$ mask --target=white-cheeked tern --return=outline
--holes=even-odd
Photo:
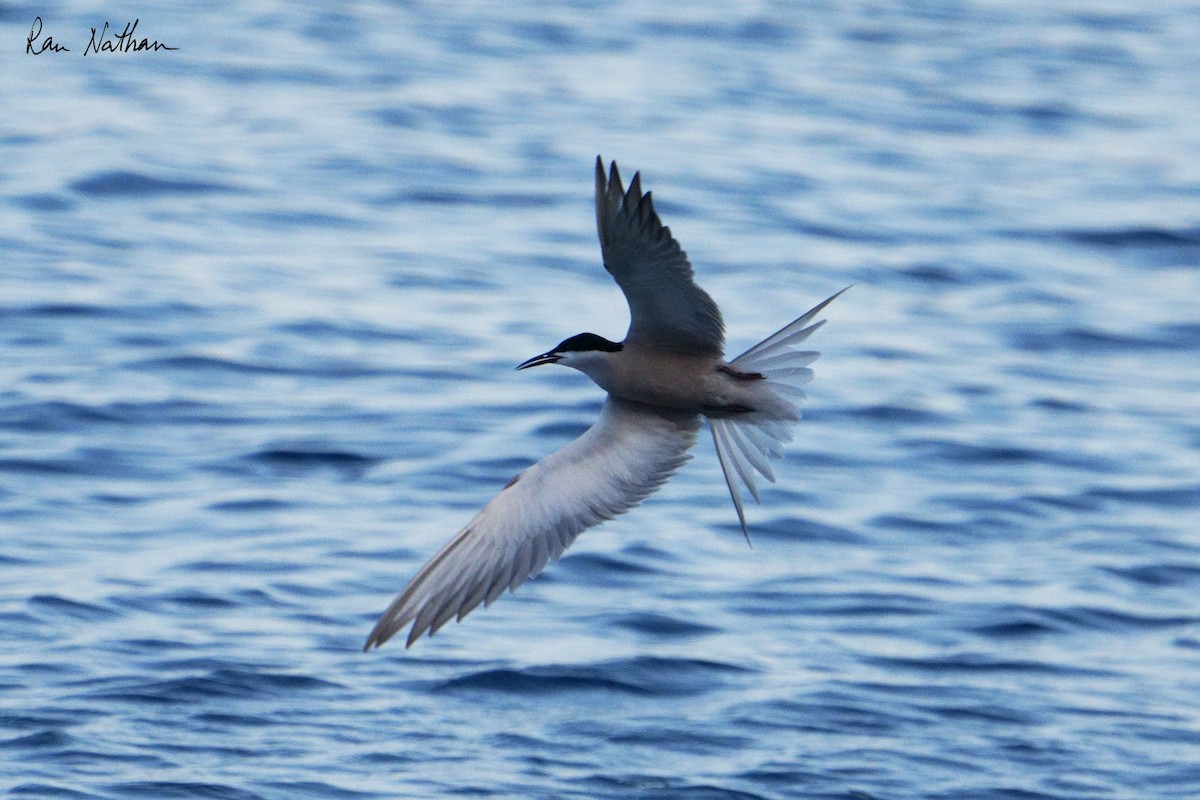
[[[654,210],[650,192],[643,194],[637,173],[626,192],[614,161],[607,175],[598,156],[595,170],[597,222],[604,264],[628,300],[631,322],[623,342],[612,342],[593,333],[580,333],[517,366],[521,369],[553,363],[580,370],[609,394],[599,419],[579,438],[521,472],[420,570],[379,619],[364,648],[378,647],[411,622],[407,647],[427,631],[431,635],[452,618],[460,620],[481,603],[487,605],[558,558],[583,530],[630,510],[657,489],[689,459],[703,417],[708,419],[719,460],[744,534],[746,529],[740,484],[758,501],[754,473],[776,480],[768,458],[782,458],[782,446],[789,441],[817,352],[798,349],[824,322],[812,322],[838,293],[730,361],[723,360],[724,326],[719,309],[710,296],[696,284],[688,258]]]

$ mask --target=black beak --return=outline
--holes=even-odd
[[[548,352],[533,357],[523,362],[515,368],[519,370],[547,364],[552,364],[556,363],[560,360],[560,356],[552,352]]]

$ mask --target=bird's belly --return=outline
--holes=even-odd
[[[641,369],[627,371],[621,375],[615,375],[609,386],[603,386],[608,392],[629,400],[711,416],[724,416],[753,410],[754,391],[746,382],[736,380],[715,368],[720,362],[696,359],[699,363],[648,364]]]
[[[622,386],[619,392],[611,392],[626,399],[657,406],[661,406],[698,413],[702,413],[709,404],[703,395],[673,386],[669,387],[648,383],[643,385],[631,386]]]

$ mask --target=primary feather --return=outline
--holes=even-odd
[[[596,206],[598,230],[605,266],[623,292],[630,308],[631,321],[625,340],[627,344],[647,343],[655,348],[718,356],[723,352],[724,328],[720,311],[710,296],[695,283],[691,263],[667,227],[662,225],[654,209],[651,193],[641,193],[640,174],[635,173],[627,192],[623,188],[617,165],[613,162],[606,180],[602,161],[598,156],[596,164]]]

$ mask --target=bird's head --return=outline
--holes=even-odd
[[[519,370],[546,364],[558,364],[571,367],[587,373],[592,369],[604,363],[614,354],[622,350],[623,344],[613,342],[593,333],[581,333],[564,340],[551,350],[526,360],[515,369]]]

